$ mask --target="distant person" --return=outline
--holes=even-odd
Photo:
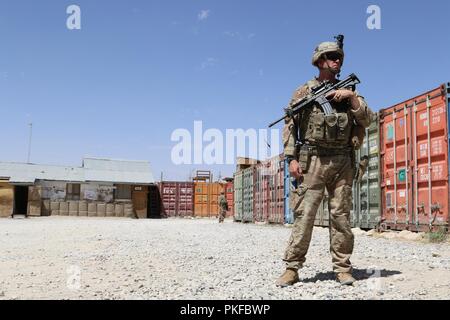
[[[228,211],[228,203],[226,199],[223,191],[222,191],[218,199],[219,207],[219,223],[223,223],[226,216],[226,212]]]

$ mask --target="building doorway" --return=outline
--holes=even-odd
[[[160,193],[158,186],[154,185],[150,185],[152,186],[149,186],[148,201],[148,218],[156,219],[161,218],[161,209],[162,205]]]
[[[15,186],[14,193],[14,210],[13,214],[16,215],[27,215],[28,199],[28,186]]]

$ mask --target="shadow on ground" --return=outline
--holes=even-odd
[[[369,269],[354,269],[352,274],[355,279],[359,281],[362,280],[377,278],[382,278],[389,277],[395,275],[401,274],[401,272],[396,270],[377,269],[373,269],[367,268]],[[336,278],[335,272],[322,272],[315,275],[314,277],[301,280],[302,282],[307,283],[315,282],[320,281],[335,280]]]

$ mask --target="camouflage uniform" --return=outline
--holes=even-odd
[[[364,99],[356,92],[360,105],[359,110],[353,110],[347,99],[339,103],[331,102],[334,113],[330,116],[325,116],[320,106],[313,106],[304,110],[293,118],[286,120],[283,132],[284,154],[299,161],[300,167],[303,171],[303,177],[291,185],[290,196],[290,206],[294,213],[295,220],[291,236],[283,260],[287,263],[287,268],[297,270],[303,266],[311,239],[316,212],[324,196],[324,190],[326,186],[329,195],[330,231],[330,247],[334,273],[346,273],[352,271],[350,259],[353,250],[354,240],[349,220],[352,203],[352,183],[355,173],[354,152],[352,144],[352,133],[362,131],[353,129],[358,126],[365,128],[369,126],[371,112]],[[291,105],[309,93],[311,88],[319,84],[318,79],[313,79],[295,91],[291,101]],[[296,148],[296,141],[302,142],[302,147]]]
[[[218,201],[219,203],[219,223],[222,223],[224,220],[226,216],[226,213],[228,209],[228,204],[226,199],[224,195],[222,194],[221,194]]]

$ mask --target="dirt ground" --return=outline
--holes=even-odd
[[[450,299],[450,243],[429,244],[419,240],[389,239],[360,232],[356,233],[355,248],[352,260],[356,282],[353,287],[342,287],[335,281],[332,273],[328,230],[324,228],[315,228],[305,267],[300,272],[301,282],[289,288],[278,288],[273,284],[285,267],[281,259],[291,231],[288,226],[243,224],[227,220],[223,225],[212,219],[184,219],[140,220],[119,218],[43,217],[37,218],[0,220],[0,299],[249,299],[253,300],[295,299]]]

